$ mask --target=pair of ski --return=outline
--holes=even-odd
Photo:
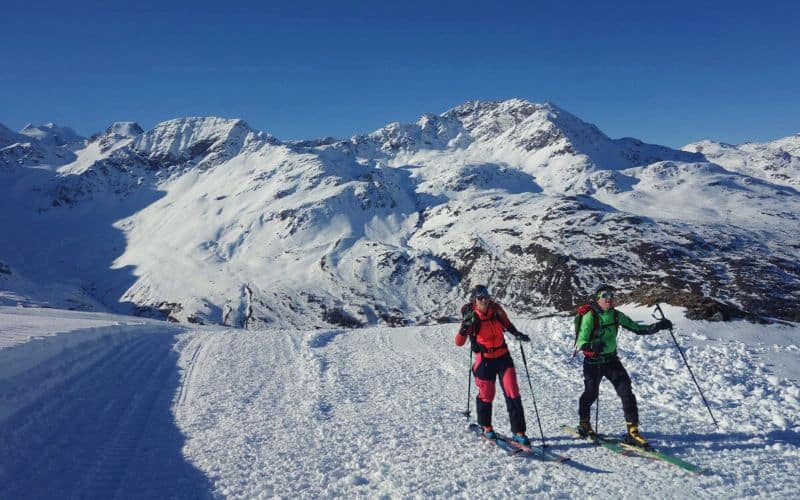
[[[561,429],[589,442],[603,447],[618,454],[629,455],[635,453],[649,458],[667,463],[696,474],[701,474],[705,472],[702,468],[681,459],[673,455],[651,448],[646,449],[635,445],[630,444],[621,439],[609,436],[599,435],[596,438],[581,436],[576,428],[568,425],[562,425]]]
[[[482,427],[475,423],[469,424],[469,430],[488,442],[495,444],[512,456],[550,462],[562,463],[570,460],[569,458],[552,452],[540,446],[530,445],[524,445],[507,436],[497,433],[495,439],[491,439],[485,436]]]

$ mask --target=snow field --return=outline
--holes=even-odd
[[[797,423],[789,423],[799,409],[790,397],[798,382],[777,376],[778,386],[748,369],[764,350],[732,340],[687,345],[687,355],[698,379],[714,381],[701,385],[724,432],[717,433],[669,336],[643,337],[622,333],[623,361],[631,373],[639,399],[643,430],[654,442],[713,472],[701,478],[640,457],[620,457],[562,435],[557,426],[576,421],[577,398],[582,389],[579,361],[571,359],[571,318],[555,318],[540,320],[519,320],[516,324],[535,338],[526,351],[545,436],[556,452],[572,456],[573,462],[562,466],[509,458],[466,432],[466,420],[459,413],[465,409],[468,350],[453,346],[454,325],[414,328],[304,332],[271,331],[206,333],[209,364],[201,372],[205,378],[192,380],[192,385],[211,386],[201,398],[191,398],[178,424],[188,433],[186,456],[202,470],[213,471],[211,478],[224,496],[232,498],[369,496],[390,498],[413,496],[548,496],[592,494],[602,498],[646,495],[656,497],[785,495],[794,490],[785,475],[799,468]],[[600,429],[611,434],[622,432],[624,425],[620,404],[608,382],[602,387]],[[538,430],[517,344],[512,344],[531,437],[538,440]],[[496,428],[507,431],[509,422],[498,390],[494,413]],[[700,331],[732,327],[681,321]],[[238,444],[225,452],[217,448],[221,442]],[[732,325],[736,328],[756,328],[748,325]]]
[[[582,385],[580,361],[572,358],[571,317],[514,318],[516,326],[533,337],[524,347],[544,433],[554,452],[572,457],[562,465],[512,458],[466,431],[468,348],[453,345],[456,325],[309,331],[267,330],[255,331],[175,325],[99,314],[0,308],[0,366],[11,360],[25,360],[26,369],[0,373],[0,401],[11,410],[0,416],[0,498],[185,498],[482,497],[620,497],[689,498],[792,497],[800,464],[800,441],[797,327],[695,322],[683,319],[680,310],[664,307],[667,316],[675,319],[677,337],[722,429],[717,432],[667,331],[645,338],[623,331],[619,338],[620,356],[631,375],[639,403],[643,431],[652,443],[710,471],[701,477],[644,457],[622,457],[565,435],[558,427],[564,423],[574,424]],[[624,428],[621,406],[609,382],[601,387],[599,430],[618,435]],[[517,343],[509,342],[516,365],[531,439],[539,441],[539,431]],[[508,420],[499,388],[494,407],[494,426],[507,433]],[[647,308],[623,308],[632,318],[650,321]],[[29,347],[44,341],[51,347],[42,350]],[[475,386],[470,389],[473,419]]]

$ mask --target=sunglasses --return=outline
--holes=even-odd
[[[477,301],[487,301],[491,298],[487,295],[483,296],[478,296],[474,299]]]
[[[603,293],[599,294],[599,298],[606,299],[610,299],[615,298],[615,293],[613,292],[601,292]]]

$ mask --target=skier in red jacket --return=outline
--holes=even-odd
[[[482,426],[486,437],[493,439],[497,438],[491,423],[492,413],[492,404],[495,394],[495,382],[498,377],[504,394],[514,440],[521,444],[531,445],[526,433],[524,413],[514,365],[504,338],[504,331],[508,331],[521,341],[530,341],[530,337],[522,333],[512,324],[503,308],[491,299],[487,286],[479,285],[472,290],[469,303],[464,305],[461,310],[463,319],[458,333],[455,338],[456,346],[463,346],[469,337],[472,349],[476,354],[472,369],[478,391],[476,402],[478,424]]]

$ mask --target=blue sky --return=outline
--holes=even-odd
[[[100,131],[114,121],[137,121],[146,129],[163,120],[184,116],[220,116],[245,119],[251,126],[284,139],[342,137],[372,131],[392,121],[413,122],[424,112],[441,113],[465,101],[519,97],[536,102],[550,101],[598,126],[611,137],[634,136],[646,141],[676,147],[705,137],[730,143],[775,139],[800,132],[800,2],[678,1],[661,2],[539,1],[516,2],[420,1],[270,2],[139,1],[11,2],[0,13],[0,42],[4,55],[0,76],[0,122],[17,131],[29,122],[69,125],[85,136]]]

